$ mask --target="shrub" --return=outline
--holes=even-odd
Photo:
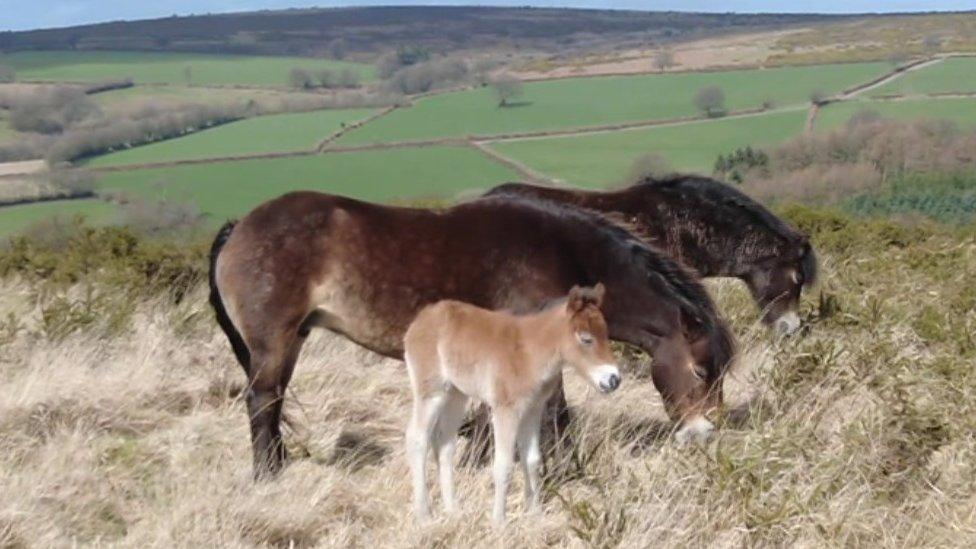
[[[295,89],[304,90],[310,89],[314,87],[314,80],[309,72],[303,69],[295,67],[290,70],[288,80],[290,86]]]
[[[74,87],[57,86],[51,89],[40,90],[26,97],[22,97],[12,105],[9,118],[10,126],[17,131],[50,134],[59,133],[99,114],[99,108],[88,99],[83,91]]]
[[[458,84],[467,81],[471,75],[469,66],[465,61],[453,58],[443,58],[419,63],[399,69],[387,81],[384,87],[389,91],[408,95],[427,92],[436,89]]]
[[[625,184],[632,184],[647,178],[661,178],[675,173],[670,164],[665,157],[657,153],[648,153],[638,157],[632,164],[629,170]]]
[[[719,154],[714,166],[714,173],[719,176],[741,184],[749,172],[756,173],[762,176],[767,175],[770,161],[769,155],[761,149],[754,149],[750,146],[736,150],[726,156]]]

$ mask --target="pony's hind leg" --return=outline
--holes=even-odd
[[[257,350],[252,355],[247,403],[252,439],[255,479],[271,478],[280,471],[288,457],[282,438],[280,427],[284,395],[304,339],[297,336],[287,343],[266,348],[255,346]]]
[[[413,411],[406,433],[406,452],[411,472],[413,487],[413,505],[417,518],[422,520],[428,518],[430,514],[426,481],[426,461],[431,439],[445,400],[443,392],[428,396],[415,396]]]
[[[434,441],[438,466],[441,495],[446,512],[453,512],[456,508],[453,473],[458,429],[464,421],[468,397],[455,388],[449,390],[434,432]]]

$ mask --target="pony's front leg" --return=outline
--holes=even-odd
[[[540,405],[535,407],[524,417],[520,427],[518,444],[522,467],[525,478],[525,498],[527,510],[532,511],[537,510],[539,503],[539,497],[541,458],[540,442],[541,432],[541,420],[544,407]]]
[[[506,498],[510,482],[520,418],[514,410],[506,409],[496,409],[493,415],[492,424],[494,435],[494,450],[493,476],[495,487],[493,514],[493,521],[497,527],[504,524],[505,516]]]

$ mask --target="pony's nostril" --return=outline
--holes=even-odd
[[[610,376],[609,383],[611,389],[615,389],[619,387],[620,383],[621,380],[619,375],[615,374],[614,374]]]

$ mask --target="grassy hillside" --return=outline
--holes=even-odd
[[[819,111],[815,127],[819,130],[830,130],[841,126],[847,122],[852,115],[863,109],[870,109],[887,118],[902,119],[915,119],[924,118],[949,120],[964,128],[976,125],[976,98],[946,98],[942,99],[927,99],[896,101],[854,101],[830,104]]]
[[[976,57],[965,57],[963,58],[950,58],[918,70],[909,72],[887,84],[871,91],[871,95],[903,95],[954,92],[976,92]]]
[[[271,57],[149,52],[44,51],[13,53],[3,56],[3,62],[13,67],[19,80],[58,81],[94,81],[129,78],[138,83],[155,83],[184,84],[188,83],[184,70],[191,68],[191,84],[217,85],[287,86],[289,70],[298,67],[312,71],[320,69],[342,70],[347,68],[356,71],[364,81],[374,79],[372,66],[332,60],[291,57]]]
[[[710,173],[717,156],[747,145],[760,146],[778,143],[802,132],[807,111],[802,110],[634,130],[620,131],[570,137],[492,143],[492,148],[560,181],[576,185],[598,187],[623,183],[633,163],[638,157],[651,153],[662,155],[676,170]]]
[[[213,321],[202,285],[204,244],[163,245],[120,236],[83,235],[56,248],[25,246],[0,256],[3,310],[16,313],[0,325],[0,484],[3,545],[342,546],[364,542],[374,546],[512,547],[781,546],[961,547],[976,541],[976,516],[972,513],[976,418],[976,298],[969,274],[976,271],[974,236],[798,211],[791,218],[811,233],[822,258],[822,283],[803,300],[801,313],[810,331],[779,342],[756,323],[756,308],[738,281],[709,285],[740,343],[739,361],[726,380],[727,412],[713,441],[701,447],[677,447],[644,358],[622,354],[624,386],[611,396],[600,396],[570,373],[566,377],[577,447],[571,473],[548,483],[539,515],[524,515],[518,472],[510,493],[511,522],[505,530],[493,529],[487,519],[492,488],[490,467],[457,469],[459,512],[416,526],[409,509],[410,485],[402,438],[411,398],[403,363],[375,356],[323,331],[313,331],[296,368],[284,405],[290,426],[284,436],[294,461],[275,482],[253,485],[243,374]],[[187,285],[192,289],[174,304],[173,289]]]
[[[757,108],[767,101],[782,105],[808,102],[812,91],[835,92],[883,73],[888,69],[884,64],[866,63],[777,69],[573,79],[530,83],[524,86],[524,96],[517,98],[517,105],[500,109],[491,89],[444,94],[418,101],[413,107],[396,111],[374,123],[349,133],[339,141],[344,145],[469,135],[485,135],[567,128],[618,123],[637,120],[666,119],[698,115],[692,98],[705,86],[719,86],[725,91],[727,108],[734,110]]]
[[[326,110],[313,112],[263,116],[223,125],[175,139],[168,140],[94,158],[87,164],[96,167],[221,157],[283,151],[312,150],[322,140],[340,129],[343,124],[349,124],[366,118],[376,111],[369,109],[352,109],[348,110]]]

